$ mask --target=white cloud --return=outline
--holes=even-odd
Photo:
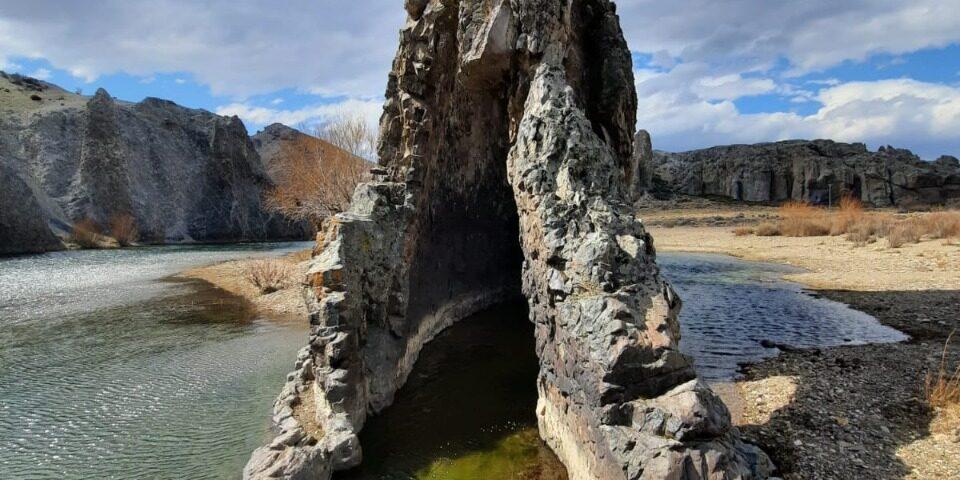
[[[934,158],[941,154],[956,154],[960,149],[960,88],[905,79],[866,82],[850,82],[823,89],[815,98],[823,106],[813,114],[805,115],[789,112],[742,114],[731,101],[711,103],[701,98],[686,97],[657,92],[640,97],[638,125],[651,131],[656,149],[683,150],[720,144],[745,143],[801,138],[826,138],[851,142],[865,142],[874,146],[889,144],[900,146],[920,145],[915,150],[925,158]]]
[[[47,59],[52,65],[90,83],[103,74],[122,72],[141,77],[162,73],[188,72],[197,81],[210,86],[214,93],[242,97],[289,88],[304,90],[318,89],[341,94],[364,96],[383,95],[399,29],[405,17],[403,3],[395,0],[367,0],[345,4],[340,0],[213,0],[198,2],[191,0],[102,0],[97,2],[0,0],[0,51],[3,55]]]
[[[270,102],[272,106],[273,105],[279,105],[283,103],[285,99],[281,98],[275,98]]]
[[[185,79],[181,78],[176,78],[175,80],[174,78],[174,83],[176,83],[178,85],[182,85],[186,83],[187,82]]]
[[[663,52],[685,61],[700,61],[714,64],[737,65],[740,71],[767,67],[785,57],[798,73],[827,68],[848,60],[860,61],[878,53],[897,55],[925,48],[943,47],[960,40],[960,10],[955,0],[809,0],[801,1],[737,0],[692,0],[667,2],[660,0],[620,0],[617,4],[626,37],[632,50],[665,56]]]
[[[342,114],[359,114],[372,126],[377,126],[382,110],[383,101],[377,100],[348,99],[340,102],[320,105],[309,106],[299,109],[292,110],[253,106],[246,103],[239,102],[219,107],[216,113],[229,116],[235,115],[241,118],[248,127],[260,128],[273,123],[280,123],[295,127],[322,124]]]
[[[39,68],[28,75],[31,77],[36,78],[40,80],[47,80],[52,77],[52,73],[49,69],[43,68]]]

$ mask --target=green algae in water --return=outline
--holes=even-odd
[[[539,438],[536,427],[536,381],[539,371],[533,328],[524,302],[494,308],[463,320],[443,332],[424,347],[406,383],[397,394],[394,404],[380,414],[369,419],[360,435],[363,452],[363,463],[353,471],[336,473],[335,479],[441,479],[446,480],[467,479],[566,480],[565,470],[557,458]]]
[[[527,428],[510,435],[497,442],[492,449],[473,452],[451,459],[443,458],[436,460],[430,465],[414,475],[417,480],[474,480],[484,478],[511,479],[564,480],[568,477],[563,469],[545,448],[535,428]]]

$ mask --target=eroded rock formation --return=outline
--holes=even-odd
[[[638,166],[632,146],[636,106],[630,57],[612,3],[607,0],[430,0],[407,0],[408,18],[387,88],[376,181],[359,186],[349,211],[335,217],[321,254],[314,259],[305,287],[311,322],[310,344],[302,352],[274,409],[278,438],[255,452],[244,472],[247,478],[324,478],[363,461],[357,436],[367,416],[387,408],[413,366],[422,345],[446,327],[487,306],[523,294],[529,303],[540,361],[538,415],[540,433],[576,479],[765,479],[771,468],[764,453],[741,442],[724,405],[696,377],[689,360],[678,351],[680,301],[658,272],[653,241],[629,209]]]
[[[19,204],[30,207],[36,220],[28,237],[69,234],[72,224],[88,217],[106,228],[114,215],[132,215],[145,242],[209,242],[295,238],[306,238],[308,226],[290,223],[264,209],[261,196],[272,184],[242,122],[236,117],[222,117],[206,111],[185,108],[168,101],[152,98],[133,104],[117,100],[101,89],[92,98],[67,92],[51,84],[21,76],[2,74],[0,78],[0,163],[29,188],[16,190]],[[9,253],[41,251],[63,247],[60,242],[15,243],[0,234],[1,249]],[[12,209],[0,211],[0,224],[16,214]]]
[[[954,157],[945,156],[933,162],[924,161],[908,150],[884,147],[875,152],[868,151],[865,145],[841,143],[827,140],[793,140],[773,143],[723,146],[681,153],[654,152],[640,169],[650,173],[641,183],[641,189],[661,194],[673,192],[697,196],[719,196],[737,200],[759,202],[777,202],[787,200],[800,200],[818,204],[834,203],[844,195],[851,195],[870,205],[879,207],[940,205],[960,201],[960,166]]]

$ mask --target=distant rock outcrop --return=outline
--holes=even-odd
[[[610,0],[407,0],[408,17],[388,82],[381,131],[377,179],[357,188],[350,209],[334,218],[305,281],[312,334],[274,407],[277,437],[254,453],[244,472],[246,478],[323,479],[363,461],[358,435],[369,415],[387,408],[412,369],[422,347],[446,327],[496,303],[522,296],[528,301],[539,361],[537,418],[540,434],[576,480],[764,479],[772,468],[764,452],[742,441],[725,406],[697,376],[690,360],[679,351],[678,297],[659,273],[653,240],[636,217],[630,202],[636,181],[633,142],[636,107],[631,57]]]
[[[740,201],[761,202],[778,202],[788,200],[800,200],[818,204],[834,203],[843,196],[848,195],[861,199],[866,204],[879,207],[939,205],[960,199],[960,167],[956,158],[944,156],[933,162],[924,161],[908,150],[882,146],[877,152],[869,152],[864,144],[850,144],[824,140],[794,140],[773,143],[722,146],[681,153],[655,152],[640,169],[651,174],[641,179],[640,189],[660,194],[672,192],[696,196],[718,196]]]
[[[36,253],[61,249],[63,244],[53,233],[45,220],[41,206],[36,201],[29,187],[11,167],[0,163],[0,255],[23,253]]]
[[[55,233],[65,236],[75,222],[88,218],[105,227],[114,215],[132,215],[145,242],[215,242],[305,238],[308,233],[303,225],[291,223],[264,210],[260,197],[272,184],[240,119],[223,117],[206,111],[185,108],[168,101],[150,98],[135,104],[115,100],[101,88],[92,98],[73,94],[45,82],[4,74],[0,80],[0,161],[29,187],[18,204],[38,206],[38,217]],[[51,244],[40,247],[5,245],[7,253],[48,250]],[[15,215],[4,208],[0,216]]]

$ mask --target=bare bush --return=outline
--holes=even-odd
[[[854,227],[863,221],[865,215],[863,205],[861,201],[851,196],[845,196],[840,200],[838,212],[832,216],[830,234],[833,235],[842,235],[848,233]]]
[[[324,140],[335,146],[356,156],[373,162],[376,157],[376,145],[378,133],[359,113],[341,113],[331,121],[323,125],[315,131],[315,136]]]
[[[955,369],[950,368],[947,361],[949,344],[955,332],[946,339],[938,370],[936,373],[931,372],[926,375],[925,382],[925,395],[927,403],[932,407],[937,408],[960,405],[960,365]]]
[[[892,228],[886,236],[887,241],[890,248],[899,248],[906,244],[913,243],[919,243],[924,234],[924,228],[922,223],[911,219],[900,222]]]
[[[755,232],[753,228],[745,227],[739,227],[737,228],[736,228],[732,231],[734,235],[738,237],[751,235]]]
[[[823,210],[812,206],[808,203],[792,201],[786,203],[780,207],[779,214],[781,218],[779,226],[780,235],[794,237],[822,236],[827,235],[831,232],[831,226],[830,221]]]
[[[139,234],[135,220],[131,214],[116,214],[111,217],[109,229],[112,237],[117,241],[120,246],[130,246],[139,240]]]
[[[955,237],[960,237],[960,212],[954,211],[940,211],[931,213],[925,216],[924,220],[927,232],[932,238],[941,239],[947,239]]]
[[[99,248],[100,244],[99,239],[101,231],[101,227],[92,219],[88,218],[84,218],[74,224],[70,236],[70,240],[83,248]]]
[[[344,146],[357,150],[347,150],[313,137],[303,136],[282,146],[280,161],[275,177],[276,187],[267,192],[266,201],[268,207],[291,219],[310,222],[319,227],[325,219],[344,210],[349,204],[357,185],[369,178],[369,171],[372,165],[359,154],[370,154],[370,146],[364,146],[364,141],[372,145],[376,136],[375,132],[367,127],[360,127],[347,117],[346,124],[331,123],[325,126],[318,134],[335,140]]]
[[[780,231],[779,227],[775,224],[770,222],[765,222],[758,225],[755,230],[755,234],[758,236],[780,236]]]
[[[245,279],[258,289],[261,294],[269,294],[283,289],[288,285],[291,274],[291,270],[288,263],[280,260],[258,260],[249,263],[244,270],[244,275]]]

